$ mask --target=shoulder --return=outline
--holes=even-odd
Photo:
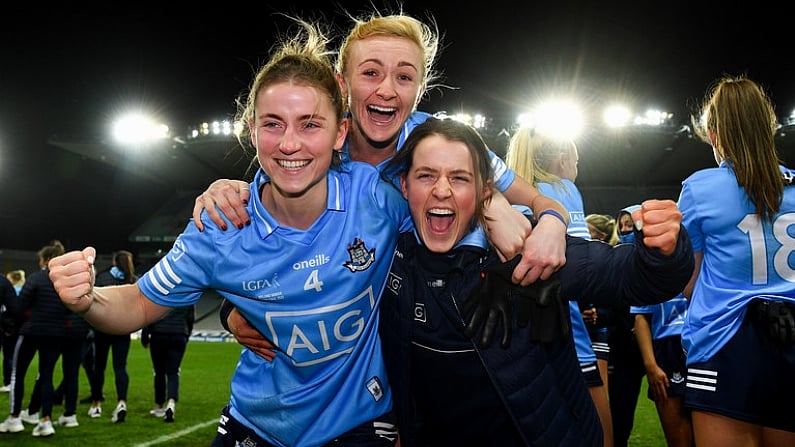
[[[333,169],[329,171],[329,175],[332,176],[337,174],[346,175],[352,175],[356,172],[356,175],[361,175],[358,173],[364,173],[364,175],[374,175],[378,176],[379,172],[377,168],[372,165],[368,163],[357,161],[351,161],[340,166],[338,170]]]
[[[410,124],[414,127],[425,122],[432,116],[430,113],[419,111],[414,111],[409,117],[406,124]]]
[[[707,168],[696,171],[686,178],[683,182],[683,186],[705,187],[710,185],[723,184],[726,182],[733,182],[736,186],[736,178],[733,171],[726,166],[718,166],[720,167]]]

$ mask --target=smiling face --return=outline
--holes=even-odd
[[[353,145],[365,145],[375,149],[386,149],[390,157],[396,150],[397,137],[401,127],[415,109],[421,96],[424,83],[424,64],[421,51],[417,44],[406,38],[375,35],[352,43],[350,48],[347,65],[342,76],[344,80],[341,84],[349,99],[349,106],[353,124],[351,134],[353,153],[356,149]]]
[[[484,188],[480,197],[485,198],[489,196],[490,191],[484,182],[479,182],[470,152],[465,143],[458,141],[451,141],[435,133],[423,139],[416,145],[410,168],[400,180],[404,197],[408,200],[415,227],[425,245],[430,251],[441,253],[449,251],[467,234],[471,231],[477,208],[478,196],[477,191],[478,185]]]
[[[309,194],[322,194],[325,198],[325,178],[331,164],[333,149],[339,149],[343,144],[347,129],[347,121],[340,122],[328,96],[315,87],[289,82],[278,82],[265,87],[257,93],[254,122],[250,123],[252,143],[256,147],[259,163],[269,176],[275,193],[287,198],[305,196]]]

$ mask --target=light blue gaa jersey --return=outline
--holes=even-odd
[[[576,185],[568,179],[562,179],[558,184],[539,182],[537,188],[541,194],[556,200],[568,211],[570,221],[566,231],[569,235],[591,240],[585,217],[583,199]],[[597,360],[589,334],[578,305],[574,297],[565,297],[569,299],[571,325],[578,359],[580,363],[594,362]]]
[[[750,301],[755,297],[765,295],[767,299],[795,302],[795,204],[795,186],[786,186],[780,210],[771,222],[758,217],[744,190],[739,187],[733,170],[724,161],[719,167],[700,170],[683,181],[678,205],[683,215],[683,223],[689,234],[694,252],[703,252],[701,271],[693,292],[682,336],[683,345],[687,352],[687,365],[707,361],[727,343],[740,327]],[[793,179],[795,171],[781,167],[784,178]]]
[[[688,307],[688,301],[683,294],[680,294],[670,300],[655,305],[639,306],[630,306],[630,313],[635,314],[651,314],[651,324],[650,326],[652,339],[655,340],[672,336],[680,336],[686,318]]]
[[[168,254],[138,282],[144,294],[159,305],[180,306],[195,303],[206,289],[214,289],[233,303],[251,324],[276,344],[279,350],[272,364],[244,347],[232,379],[231,415],[277,446],[318,446],[391,410],[391,395],[384,371],[376,312],[393,258],[398,233],[412,228],[408,205],[397,189],[380,179],[378,171],[370,165],[356,162],[345,164],[341,171],[331,170],[328,175],[328,208],[307,231],[280,226],[262,205],[259,191],[268,178],[260,169],[251,185],[251,200],[247,207],[253,223],[240,230],[219,231],[215,225],[206,224],[204,234],[189,223]]]

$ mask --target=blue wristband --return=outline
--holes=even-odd
[[[543,211],[539,214],[538,218],[539,222],[542,216],[547,215],[551,215],[555,217],[561,221],[567,228],[568,224],[563,216],[555,210],[551,209],[548,209]]]

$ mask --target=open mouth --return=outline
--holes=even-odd
[[[369,105],[367,108],[369,118],[375,122],[380,123],[387,124],[394,120],[397,113],[397,108],[391,107],[384,107]]]
[[[450,209],[432,208],[426,212],[426,218],[431,230],[436,233],[442,233],[447,232],[452,225],[455,219],[455,213]]]

